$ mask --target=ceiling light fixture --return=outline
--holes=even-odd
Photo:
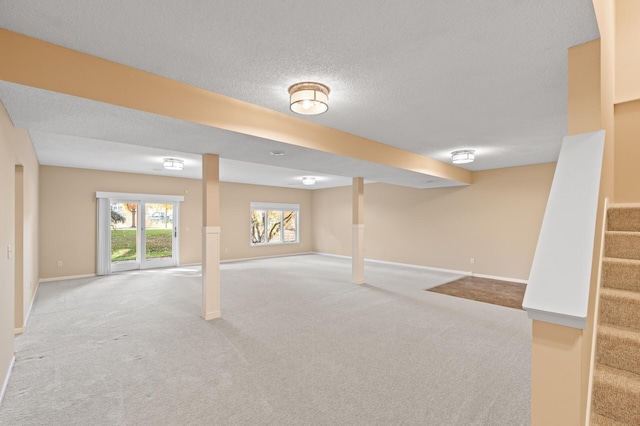
[[[302,179],[302,183],[305,185],[315,185],[316,181],[316,178],[314,177],[303,177]]]
[[[306,115],[316,115],[324,113],[328,110],[328,97],[330,90],[328,87],[322,84],[313,82],[304,82],[295,84],[289,87],[288,91],[290,95],[290,109],[297,114]]]
[[[473,162],[475,159],[475,150],[459,150],[451,152],[451,160],[453,164],[463,164]]]
[[[183,170],[184,166],[184,161],[179,159],[171,158],[165,158],[163,161],[163,165],[164,169],[169,170]]]

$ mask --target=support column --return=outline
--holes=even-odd
[[[364,179],[361,177],[355,177],[353,180],[353,197],[352,201],[353,211],[352,251],[352,282],[356,284],[364,284]]]
[[[202,302],[201,315],[206,321],[221,317],[220,300],[220,232],[219,209],[219,156],[212,154],[203,154],[202,159],[203,172],[202,176],[203,194],[203,224],[202,247]]]

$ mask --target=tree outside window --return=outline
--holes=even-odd
[[[278,208],[280,205],[276,204],[252,203],[251,214],[251,220],[250,241],[252,245],[262,245],[273,244],[294,243],[298,242],[298,226],[299,206],[295,205],[282,205],[282,208]],[[269,207],[267,208],[256,208],[258,207]],[[291,207],[297,207],[293,210]]]

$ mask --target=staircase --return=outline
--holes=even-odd
[[[605,236],[605,250],[602,269],[596,349],[596,358],[593,384],[591,425],[597,426],[640,425],[640,207],[613,207],[608,209],[607,228]]]

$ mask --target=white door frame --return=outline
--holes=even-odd
[[[108,200],[109,209],[112,203],[123,202],[136,202],[138,205],[138,222],[136,262],[118,263],[110,262],[110,272],[116,272],[125,270],[172,266],[177,265],[179,260],[179,221],[180,217],[179,210],[179,203],[185,200],[183,196],[147,194],[120,193],[106,192],[96,192],[96,198],[104,198]],[[149,260],[144,260],[145,246],[146,241],[145,234],[145,207],[147,203],[168,204],[173,204],[172,235],[172,257],[167,259]],[[98,247],[98,256],[109,256],[110,261],[111,246],[110,231],[111,223],[109,219],[106,223],[98,224],[98,226],[105,226],[109,228],[108,237],[102,243],[102,247]],[[139,223],[142,219],[142,225]]]
[[[176,266],[178,262],[178,233],[179,217],[178,208],[179,204],[177,201],[171,202],[161,201],[159,202],[155,199],[141,200],[141,207],[139,211],[144,215],[144,221],[141,230],[138,244],[139,252],[138,258],[140,262],[139,269],[144,269],[166,267]],[[146,259],[146,204],[172,204],[173,208],[172,227],[171,231],[172,239],[172,255],[170,258],[152,259]]]

